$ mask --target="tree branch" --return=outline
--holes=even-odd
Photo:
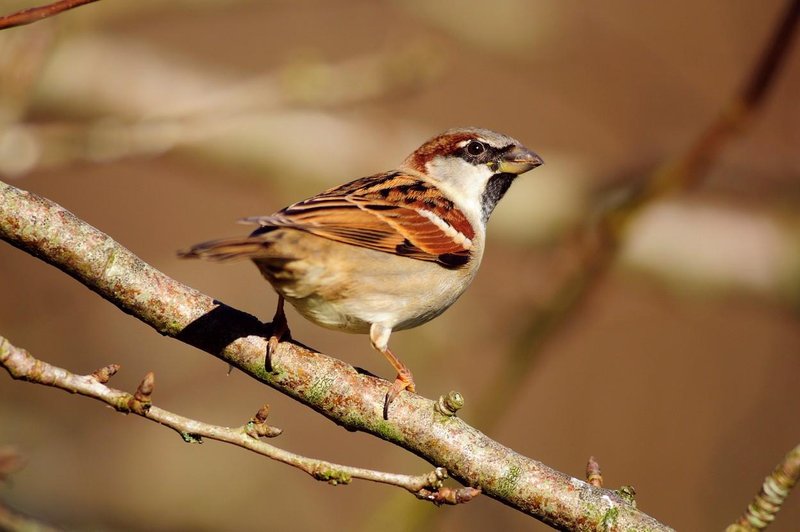
[[[0,16],[0,30],[33,23],[46,18],[51,17],[60,13],[99,0],[58,0],[60,1],[45,5],[22,10],[5,16]]]
[[[256,379],[296,399],[350,430],[364,431],[400,446],[443,468],[465,485],[478,488],[485,494],[559,529],[592,530],[610,519],[623,530],[670,530],[634,507],[614,492],[593,486],[520,455],[494,441],[457,417],[440,412],[432,401],[411,393],[402,393],[393,404],[391,420],[383,420],[381,407],[388,383],[380,379],[358,373],[352,366],[296,343],[282,342],[272,356],[273,372],[264,370],[264,357],[271,326],[177,282],[147,264],[118,243],[49,200],[0,182],[0,238],[62,270],[123,310],[167,335],[199,348],[236,367]]]
[[[250,421],[239,427],[226,427],[209,424],[182,416],[154,406],[151,400],[154,384],[154,375],[148,372],[134,395],[110,387],[105,384],[119,369],[119,365],[109,365],[89,375],[78,375],[35,358],[25,350],[14,346],[0,335],[0,364],[10,373],[13,378],[49,386],[96,399],[109,405],[119,412],[135,414],[175,430],[187,443],[202,443],[202,438],[208,438],[238,446],[275,460],[295,467],[317,479],[326,481],[332,484],[347,484],[353,479],[360,479],[387,484],[403,488],[420,498],[433,502],[455,504],[469,501],[481,492],[470,487],[456,490],[442,487],[442,483],[447,477],[447,471],[441,467],[428,474],[416,476],[389,473],[337,464],[303,456],[283,450],[264,442],[259,438],[279,436],[281,431],[265,423],[269,412],[268,404],[262,407]]]
[[[792,489],[800,479],[800,444],[787,454],[770,475],[766,477],[759,492],[748,506],[746,510],[738,520],[726,528],[726,532],[754,532],[764,530],[772,523]]]

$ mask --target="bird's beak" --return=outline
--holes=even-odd
[[[501,173],[507,173],[519,175],[539,166],[544,163],[541,157],[523,146],[516,146],[504,154],[502,158],[496,164],[497,170]]]

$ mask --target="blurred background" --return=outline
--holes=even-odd
[[[237,218],[268,213],[333,185],[391,168],[430,136],[453,126],[478,125],[514,136],[543,156],[547,165],[519,178],[493,215],[483,267],[473,285],[451,310],[423,327],[392,336],[393,348],[414,371],[419,393],[433,399],[454,388],[467,398],[460,417],[517,451],[581,479],[589,455],[598,457],[607,487],[635,486],[639,508],[679,530],[721,529],[739,515],[775,464],[800,440],[800,106],[800,43],[794,43],[762,106],[724,147],[698,187],[651,203],[634,217],[606,268],[582,277],[587,232],[604,208],[663,163],[685,152],[743,85],[785,9],[786,1],[583,2],[555,0],[366,1],[140,0],[136,2],[100,1],[32,25],[0,32],[0,175],[4,181],[55,200],[172,277],[267,321],[277,298],[252,265],[179,262],[175,251],[202,240],[245,233]],[[172,430],[113,412],[91,400],[12,380],[0,373],[0,445],[13,446],[27,462],[0,490],[0,499],[19,511],[73,530],[423,530],[548,529],[486,496],[459,507],[433,508],[394,488],[362,482],[334,488],[283,465],[224,444],[186,445]],[[234,426],[245,422],[265,402],[272,404],[271,422],[285,431],[273,444],[298,453],[351,465],[415,474],[429,471],[431,465],[377,438],[346,431],[202,352],[156,334],[61,272],[0,242],[0,334],[48,362],[84,374],[115,361],[123,368],[110,384],[132,392],[147,370],[156,372],[155,405],[208,422]],[[322,330],[287,310],[294,338],[388,379],[394,377],[385,361],[371,350],[367,338]],[[798,530],[800,496],[793,494],[772,530]],[[4,14],[42,2],[4,0]]]

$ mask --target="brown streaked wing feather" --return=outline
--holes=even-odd
[[[330,190],[286,208],[272,216],[252,218],[246,220],[267,227],[291,227],[333,240],[374,250],[437,263],[449,268],[458,268],[468,261],[470,254],[468,239],[474,238],[474,232],[463,214],[432,185],[418,179],[398,173],[387,173],[360,179]],[[418,209],[428,211],[450,224],[453,230],[450,234],[420,213]],[[465,238],[457,238],[458,231]]]

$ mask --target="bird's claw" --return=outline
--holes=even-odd
[[[385,398],[383,412],[383,416],[384,420],[388,420],[388,411],[390,405],[402,391],[407,390],[412,393],[415,392],[415,386],[411,372],[406,369],[403,372],[399,373],[387,392]]]

